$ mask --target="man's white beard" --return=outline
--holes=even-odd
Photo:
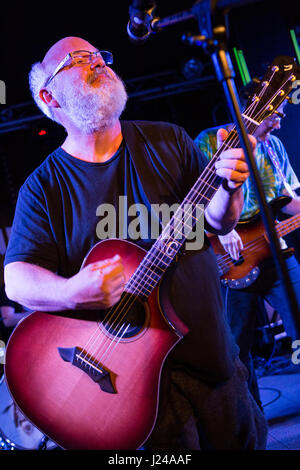
[[[91,85],[81,82],[79,86],[73,87],[68,84],[64,89],[60,89],[57,95],[57,99],[65,113],[69,117],[72,122],[82,133],[89,134],[108,128],[116,122],[125,108],[127,99],[127,95],[124,84],[120,78],[116,76],[112,76],[107,73],[103,72],[98,79],[100,81],[98,87],[92,87]]]

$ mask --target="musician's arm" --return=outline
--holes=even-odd
[[[290,215],[295,215],[299,213],[300,213],[300,198],[298,195],[291,200],[291,202],[282,208],[282,212],[283,212]]]
[[[236,225],[239,219],[243,206],[243,193],[241,188],[239,188],[233,192],[226,189],[221,185],[205,211],[206,227],[208,231],[222,235],[229,233]]]
[[[10,263],[5,266],[5,287],[8,298],[32,310],[48,311],[50,312],[64,310],[88,308],[93,309],[97,308],[101,309],[109,307],[118,301],[124,288],[124,281],[123,266],[119,256],[105,260],[87,266],[69,279],[62,277],[40,266],[25,262],[14,262]]]
[[[205,212],[206,221],[209,226],[207,230],[220,235],[224,235],[233,230],[239,219],[244,203],[243,192],[241,186],[249,176],[249,170],[242,148],[235,148],[226,150],[222,152],[215,165],[215,170],[218,175],[223,178],[223,182],[209,204]],[[225,129],[219,129],[217,134],[218,142],[218,148],[223,140],[224,142],[228,134]],[[254,149],[257,141],[251,136],[249,137]]]
[[[66,287],[67,279],[63,278],[44,268],[27,262],[14,262],[6,265],[4,273],[5,275],[5,287],[7,296],[12,300],[33,310],[45,310],[54,311],[62,309],[67,306],[67,294]]]

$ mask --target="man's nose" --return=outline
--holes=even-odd
[[[281,126],[281,121],[280,117],[277,116],[274,120],[273,123],[273,128],[279,129]]]
[[[93,69],[97,67],[101,67],[102,68],[106,66],[105,62],[102,57],[101,55],[97,55],[92,58],[91,66],[90,64],[91,69]]]

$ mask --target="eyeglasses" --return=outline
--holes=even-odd
[[[72,52],[68,53],[62,61],[58,65],[50,77],[45,81],[44,87],[47,87],[52,80],[59,72],[62,68],[73,63],[74,64],[82,65],[92,63],[95,57],[101,57],[106,65],[113,65],[113,56],[111,52],[107,51],[97,51],[93,52],[82,50]]]

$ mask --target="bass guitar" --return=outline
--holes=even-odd
[[[111,450],[134,449],[141,447],[151,432],[155,423],[158,408],[160,377],[163,364],[170,351],[187,332],[187,328],[178,318],[170,305],[162,311],[160,299],[164,296],[160,282],[197,222],[194,217],[195,209],[201,207],[203,212],[223,180],[215,173],[215,164],[223,150],[239,146],[237,131],[233,129],[187,195],[183,202],[148,252],[128,241],[114,239],[104,240],[93,247],[84,260],[82,267],[119,254],[123,261],[126,279],[125,290],[119,302],[112,308],[106,311],[71,311],[51,313],[34,312],[22,321],[14,331],[7,345],[5,370],[7,383],[12,396],[24,415],[44,434],[61,447],[67,449]],[[286,99],[300,71],[291,57],[278,57],[269,67],[264,81],[260,83],[254,96],[243,113],[244,120],[250,133]],[[183,212],[185,216],[184,224],[186,229],[182,235],[182,216]],[[186,205],[191,208],[187,218]]]
[[[225,286],[234,289],[242,289],[248,287],[256,281],[261,271],[260,265],[272,256],[270,246],[263,222],[259,214],[249,220],[239,223],[235,229],[241,238],[244,247],[238,260],[234,260],[224,249],[217,236],[213,235],[209,237],[211,243],[216,254],[221,283]],[[296,214],[286,220],[276,223],[275,227],[278,237],[285,236],[300,227],[300,214]],[[273,213],[274,219],[281,208],[290,202],[291,198],[287,196],[282,196],[270,202],[271,209]],[[287,249],[285,253],[290,254],[291,249]]]

